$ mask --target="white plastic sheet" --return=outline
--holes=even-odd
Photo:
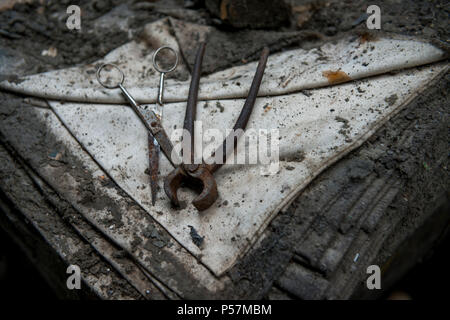
[[[221,275],[235,263],[259,237],[273,217],[325,168],[364,142],[378,128],[412,99],[448,66],[437,63],[445,54],[431,45],[414,39],[386,38],[365,42],[358,38],[348,38],[308,51],[298,49],[270,55],[258,98],[247,129],[279,130],[280,164],[278,174],[262,175],[264,165],[226,165],[215,174],[220,196],[211,208],[199,214],[190,202],[195,195],[189,190],[183,189],[178,196],[187,202],[187,208],[174,211],[163,191],[161,178],[156,206],[152,207],[149,178],[145,171],[148,166],[147,133],[142,123],[126,104],[118,90],[108,90],[99,86],[95,79],[95,64],[31,76],[21,82],[3,82],[0,86],[6,89],[48,99],[52,108],[68,129],[109,175],[180,243],[217,275]],[[217,128],[223,132],[232,127],[242,107],[256,67],[256,62],[215,73],[201,80],[197,117],[203,124],[203,130]],[[154,103],[157,93],[158,74],[148,72],[152,51],[143,43],[131,42],[110,53],[102,61],[117,63],[127,75],[125,86],[140,103]],[[176,128],[182,127],[188,83],[169,80],[166,85],[163,125],[169,134]],[[177,49],[177,43],[158,21],[148,27],[160,30],[159,37]],[[193,226],[205,240],[201,249],[192,242],[189,226]],[[173,168],[163,155],[160,164],[162,177]],[[424,67],[414,67],[434,63]]]

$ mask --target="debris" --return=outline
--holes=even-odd
[[[199,235],[194,227],[190,225],[187,226],[190,228],[190,235],[193,242],[196,246],[200,248],[202,245],[204,241],[204,237],[202,237]]]
[[[388,296],[387,300],[412,300],[411,296],[407,293],[403,291],[394,291]]]
[[[144,247],[148,250],[152,250],[152,246],[156,247],[160,249],[166,246],[168,241],[164,235],[160,234],[156,228],[149,226],[148,228],[143,231],[142,235],[146,238],[148,239],[144,245]]]
[[[338,116],[336,116],[335,119],[338,123],[339,122],[343,123],[343,128],[345,129],[349,128],[349,124],[348,126],[349,120],[346,119]]]
[[[223,23],[235,28],[276,28],[288,24],[289,20],[289,8],[283,0],[262,0],[258,1],[238,0],[211,0],[205,2],[207,9]]]
[[[394,94],[386,98],[385,99],[385,103],[386,101],[389,105],[390,106],[394,104],[395,104],[396,100],[397,102],[398,96],[395,94]]]
[[[187,8],[198,8],[202,6],[202,2],[204,1],[198,0],[184,0],[184,7]]]
[[[55,152],[57,151],[50,153],[48,156],[48,158],[52,160],[59,161],[61,160],[63,155],[62,154],[61,152]]]
[[[26,97],[28,98],[24,98],[24,102],[33,106],[44,108],[49,108],[49,106],[47,102],[45,100],[37,98],[31,97]]]
[[[58,53],[58,51],[55,47],[51,47],[47,50],[43,50],[41,54],[43,56],[56,57]]]
[[[307,97],[311,97],[312,95],[311,91],[307,90],[302,90],[301,93]]]
[[[271,107],[268,103],[263,106],[264,112],[268,112],[272,107],[272,105]]]
[[[298,28],[300,28],[311,18],[314,13],[314,7],[312,3],[296,6],[292,8],[292,12],[296,17],[296,23]]]
[[[352,22],[352,27],[355,27],[365,21],[366,21],[369,16],[367,13],[364,13],[360,15],[357,19]]]
[[[224,108],[220,102],[218,100],[216,103],[216,107],[219,109],[221,113],[224,112]]]
[[[15,4],[20,3],[24,3],[28,2],[29,3],[33,1],[31,0],[4,0],[0,2],[0,12],[6,10],[13,8]]]
[[[21,37],[20,35],[13,33],[9,32],[5,30],[0,29],[0,36],[3,36],[10,39],[20,39]]]
[[[367,42],[371,42],[376,41],[378,40],[378,36],[375,33],[367,31],[365,31],[359,34],[359,40],[360,44],[363,44]]]

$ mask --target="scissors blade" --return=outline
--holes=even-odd
[[[160,119],[153,110],[147,107],[143,106],[138,106],[138,110],[143,117],[147,128],[151,133],[158,143],[161,149],[167,158],[171,163],[175,167],[181,163],[176,154],[172,154],[173,146],[167,134],[162,126]]]
[[[158,185],[157,183],[158,179],[159,161],[159,153],[160,149],[159,145],[155,139],[149,131],[148,136],[149,161],[150,184],[151,189],[152,205],[154,206],[156,202],[157,190]]]

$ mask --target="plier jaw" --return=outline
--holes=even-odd
[[[191,202],[198,211],[203,211],[211,207],[218,197],[218,191],[216,182],[213,175],[205,164],[195,165],[197,164],[183,164],[171,171],[164,181],[164,189],[166,194],[169,198],[174,206],[179,207],[179,202],[177,192],[183,183],[193,186],[198,185],[201,189],[200,194]]]

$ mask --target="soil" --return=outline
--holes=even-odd
[[[2,107],[0,111],[0,147],[2,146],[12,153],[19,163],[24,162],[34,168],[50,164],[59,170],[56,176],[70,175],[74,180],[81,183],[75,192],[79,195],[84,206],[91,207],[96,210],[106,209],[111,213],[109,217],[99,222],[108,227],[114,225],[116,229],[122,227],[122,217],[116,200],[108,195],[104,189],[100,190],[93,185],[92,180],[95,174],[85,169],[83,164],[64,144],[59,138],[45,130],[45,124],[38,117],[33,107],[24,102],[20,96],[0,92],[0,99]],[[141,209],[112,181],[107,181],[108,188],[115,188],[122,197],[128,207],[136,206],[138,210],[142,210],[142,216],[146,218],[147,228],[143,233],[134,235],[131,251],[135,252],[135,247],[143,243],[146,250],[153,253],[153,258],[151,262],[159,265],[157,261],[170,261],[171,255],[160,250],[163,246],[171,246],[172,239],[168,233],[163,229]],[[185,281],[180,285],[185,293],[194,292],[196,297],[201,297],[200,284],[196,288],[194,280],[186,276],[185,266],[172,262],[176,271],[172,278],[177,280],[181,277]],[[79,226],[88,223],[83,216],[66,202],[66,208],[56,208],[56,214],[60,215],[65,222]],[[96,269],[92,265],[94,258],[81,250],[76,256],[72,257],[74,263],[84,270],[90,270],[93,275],[99,272],[105,272],[105,268]],[[52,220],[38,219],[41,227],[56,234],[65,234],[67,226],[55,224]],[[28,189],[20,189],[21,184],[17,183],[13,188],[1,186],[1,191],[10,194],[14,194],[16,199],[28,198],[31,193]],[[0,182],[11,176],[11,171],[0,168]],[[0,163],[10,163],[9,158],[0,154]],[[57,162],[48,155],[61,154]],[[72,185],[63,183],[63,188],[73,189]],[[117,276],[117,281],[124,281],[121,277]],[[20,113],[17,105],[24,109]],[[21,131],[20,135],[15,134]],[[36,197],[36,202],[40,201]],[[16,178],[21,181],[20,177]]]
[[[138,39],[145,24],[164,17],[183,19],[182,23],[194,23],[211,27],[208,37],[208,46],[204,60],[204,74],[257,59],[261,48],[267,44],[273,52],[294,47],[309,48],[349,32],[362,32],[366,30],[364,22],[367,1],[315,1],[293,0],[287,1],[293,8],[312,3],[308,17],[299,25],[297,13],[292,13],[289,24],[273,29],[233,29],[223,24],[205,8],[185,9],[182,1],[151,2],[108,0],[86,1],[65,1],[44,1],[44,6],[37,1],[30,4],[17,4],[12,9],[0,12],[0,79],[47,71],[95,61],[113,49],[133,39]],[[306,224],[305,215],[316,216],[321,199],[327,199],[327,195],[341,193],[348,197],[370,176],[382,177],[389,176],[398,183],[403,195],[407,195],[411,201],[406,209],[401,196],[397,196],[389,209],[390,219],[401,218],[403,226],[384,244],[386,256],[377,257],[383,261],[393,249],[388,244],[402,242],[421,220],[427,210],[426,205],[435,200],[442,190],[449,191],[448,167],[448,149],[449,133],[445,126],[449,123],[448,75],[423,97],[417,99],[409,109],[401,112],[359,149],[350,154],[338,164],[330,168],[308,187],[290,209],[276,217],[268,228],[269,235],[258,248],[249,254],[228,273],[236,287],[235,296],[261,298],[267,295],[275,279],[281,278],[287,265],[299,262],[326,278],[335,271],[314,262],[320,257],[303,255],[296,248],[304,239],[297,239]],[[448,20],[449,10],[447,1],[384,0],[376,2],[382,13],[382,31],[418,36],[449,50]],[[64,26],[68,15],[64,12],[69,4],[78,4],[82,9],[82,31],[70,31]],[[84,201],[96,208],[107,206],[108,199],[95,196],[92,187],[87,183],[81,193],[85,194]],[[195,45],[186,38],[179,38],[184,58],[190,66],[194,60]],[[167,238],[149,230],[147,247],[166,246]],[[327,231],[328,221],[317,219],[311,228],[317,233],[336,232],[336,230]],[[397,140],[405,131],[412,132],[413,140],[407,146]],[[41,55],[43,51],[53,47],[58,50],[55,57]],[[4,108],[0,114],[1,121],[9,117],[12,108]],[[351,223],[340,227],[343,235],[353,227]],[[128,31],[123,30],[120,24],[111,21],[125,21]],[[430,171],[437,166],[441,169],[439,177]],[[288,292],[279,279],[277,290]],[[2,94],[0,99],[3,106],[10,97]],[[119,224],[122,218],[113,214],[111,219]],[[38,137],[30,137],[30,143],[41,143]],[[192,236],[200,242],[201,237],[195,232]],[[51,149],[62,151],[62,146],[56,145]],[[372,230],[365,225],[365,232],[370,234]],[[346,119],[337,119],[344,127]],[[425,170],[423,174],[418,174],[419,167]],[[20,126],[17,126],[17,134],[22,134]],[[316,242],[303,245],[320,246]],[[397,96],[388,98],[393,103]],[[73,174],[83,174],[80,169]],[[435,187],[423,188],[433,183]],[[97,24],[101,17],[104,24]],[[0,163],[7,160],[0,158]]]

